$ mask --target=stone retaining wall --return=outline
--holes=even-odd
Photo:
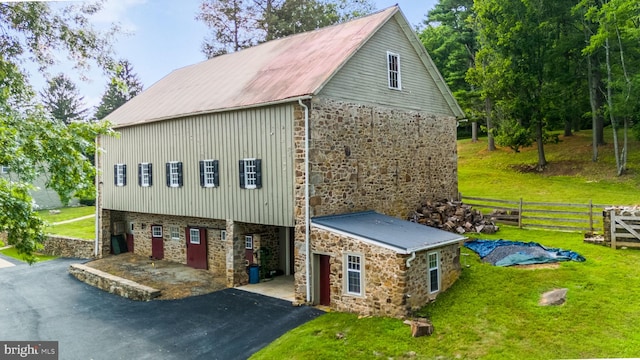
[[[94,257],[94,241],[92,240],[74,238],[55,235],[47,235],[43,245],[45,246],[42,252],[47,255],[74,258],[90,259]]]
[[[79,280],[90,285],[120,296],[134,300],[143,301],[148,301],[160,295],[161,291],[144,285],[139,284],[130,280],[115,276],[99,270],[80,264],[72,264],[68,270],[70,274]]]

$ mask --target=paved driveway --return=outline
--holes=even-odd
[[[205,295],[178,300],[139,302],[128,300],[102,291],[85,284],[68,275],[67,267],[78,260],[59,259],[29,266],[24,264],[0,269],[0,341],[59,341],[59,359],[245,359],[287,331],[323,314],[319,310],[308,307],[293,307],[289,302],[235,289],[229,289]]]

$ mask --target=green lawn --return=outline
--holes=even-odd
[[[95,206],[79,206],[77,207],[70,207],[59,209],[60,213],[58,214],[51,214],[49,210],[42,210],[38,212],[41,218],[49,223],[53,223],[85,216],[95,214]]]
[[[45,231],[49,234],[54,234],[83,239],[95,239],[95,218],[88,218],[90,219],[85,219],[68,223],[48,226]]]
[[[23,255],[18,253],[16,249],[12,247],[13,248],[8,248],[0,251],[2,254],[19,260],[22,261],[26,261],[23,256]],[[56,256],[50,256],[36,253],[34,254],[36,262],[51,260],[56,258]]]
[[[463,259],[470,267],[464,267],[460,279],[434,302],[423,308],[418,315],[430,317],[436,331],[431,337],[411,338],[409,327],[397,319],[364,317],[342,313],[328,313],[291,331],[254,355],[251,359],[390,359],[522,359],[636,357],[640,352],[640,301],[640,266],[640,250],[615,250],[582,242],[584,234],[538,230],[524,230],[503,226],[496,235],[481,237],[540,242],[545,245],[573,250],[586,257],[587,261],[561,263],[558,268],[530,270],[494,267],[480,262],[476,254],[463,247]],[[546,173],[522,172],[523,168],[536,163],[537,155],[534,148],[524,149],[522,153],[514,154],[501,150],[491,153],[486,151],[486,139],[474,144],[467,140],[459,141],[459,189],[467,196],[533,201],[587,203],[591,198],[595,203],[614,204],[640,204],[640,144],[635,141],[630,144],[629,174],[619,178],[615,176],[611,146],[601,148],[601,161],[595,164],[590,161],[590,132],[584,131],[571,138],[562,138],[561,144],[545,146],[550,165]],[[541,293],[559,287],[568,288],[567,303],[558,307],[539,307],[538,302]]]

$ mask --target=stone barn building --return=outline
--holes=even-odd
[[[463,114],[420,41],[397,6],[349,22],[283,38],[175,70],[108,116],[120,136],[98,138],[103,151],[98,160],[102,178],[99,187],[99,256],[110,252],[112,235],[126,235],[129,249],[137,254],[172,260],[224,277],[229,288],[250,282],[250,264],[260,264],[263,275],[280,274],[290,277],[296,303],[324,304],[341,311],[399,317],[431,300],[453,283],[460,273],[459,250],[462,237],[401,220],[423,200],[457,197],[456,125]]]

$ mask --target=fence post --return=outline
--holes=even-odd
[[[594,233],[593,220],[593,203],[591,198],[589,201],[589,225],[591,233]]]
[[[616,242],[616,230],[615,209],[611,209],[610,212],[611,213],[610,218],[611,238],[611,248],[616,249],[617,249]]]
[[[521,230],[523,226],[522,221],[523,204],[523,200],[524,199],[520,198],[519,208],[518,215],[518,225]]]

